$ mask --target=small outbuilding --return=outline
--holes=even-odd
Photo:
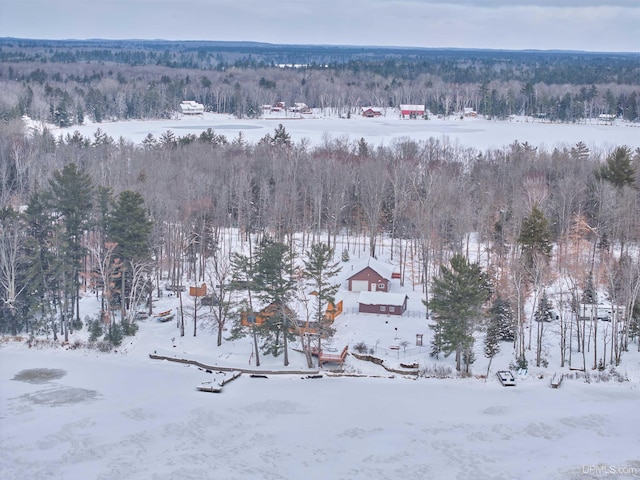
[[[358,299],[359,313],[364,313],[401,316],[406,311],[408,296],[405,294],[381,292],[369,292],[361,291]]]
[[[353,292],[368,291],[377,291],[388,292],[390,287],[390,280],[392,277],[392,271],[393,267],[378,261],[373,258],[369,258],[366,266],[347,279],[348,283],[348,290]]]

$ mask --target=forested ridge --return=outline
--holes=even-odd
[[[366,253],[376,257],[381,236],[390,239],[394,262],[401,266],[402,280],[413,283],[431,307],[431,285],[442,267],[453,276],[468,270],[487,284],[487,297],[499,312],[509,311],[515,353],[522,359],[527,348],[523,328],[534,320],[525,311],[526,302],[540,303],[536,315],[545,318],[547,289],[561,278],[575,317],[565,320],[561,362],[575,341],[584,356],[585,340],[598,335],[579,328],[577,305],[605,291],[608,303],[626,307],[604,343],[610,348],[592,363],[619,364],[623,352],[638,338],[638,296],[640,291],[639,216],[640,152],[623,145],[591,152],[584,143],[547,150],[516,141],[498,149],[483,151],[434,139],[426,141],[401,140],[385,146],[327,138],[320,144],[294,143],[282,125],[254,145],[209,129],[198,135],[177,136],[169,130],[159,138],[149,136],[141,145],[110,137],[99,130],[87,138],[78,133],[56,138],[47,130],[27,133],[19,113],[50,120],[49,114],[60,115],[58,100],[86,114],[115,118],[137,116],[141,108],[151,119],[168,113],[180,99],[194,98],[240,116],[249,114],[246,107],[283,99],[320,99],[320,107],[349,110],[359,103],[380,104],[361,96],[373,75],[341,68],[313,69],[253,67],[190,71],[171,67],[46,62],[0,63],[5,119],[0,126],[0,193],[2,222],[0,232],[1,332],[65,335],[80,323],[78,304],[81,289],[102,292],[108,340],[117,344],[120,335],[135,332],[135,313],[164,281],[177,286],[183,279],[225,286],[245,272],[224,243],[222,232],[233,231],[248,248],[245,269],[270,241],[288,262],[288,276],[307,250],[319,243],[353,252],[357,238],[367,237]],[[413,81],[379,76],[390,88],[380,88],[380,99],[416,102]],[[459,343],[452,346],[436,335],[434,354],[451,347],[468,368],[467,340],[480,325],[476,308]],[[478,94],[476,86],[451,85],[439,79],[440,93],[457,107]],[[600,111],[601,87],[595,87],[592,103],[581,101],[581,112]],[[516,81],[514,109],[524,108],[541,97],[527,98]],[[243,307],[219,302],[219,321]],[[610,85],[609,92],[633,91],[638,85]],[[544,363],[540,337],[535,362]],[[90,91],[96,101],[89,109],[84,100]],[[435,311],[444,321],[447,309],[441,304]],[[256,98],[247,102],[248,84]],[[253,285],[248,277],[237,285]],[[418,73],[421,82],[431,74]],[[575,324],[579,334],[568,333]]]
[[[608,53],[425,49],[413,48],[285,45],[233,42],[108,41],[104,40],[69,41],[33,40],[0,38],[0,118],[8,119],[24,115],[63,126],[81,123],[87,118],[97,122],[119,119],[168,117],[184,99],[195,100],[205,105],[208,111],[233,114],[239,117],[260,115],[262,105],[283,101],[289,105],[301,101],[312,107],[353,114],[362,106],[397,107],[400,103],[423,104],[434,115],[451,115],[466,107],[474,109],[480,114],[501,119],[514,114],[535,115],[558,121],[573,122],[607,113],[634,122],[640,117],[640,55],[632,53]]]

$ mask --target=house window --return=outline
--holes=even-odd
[[[380,311],[382,312],[386,312],[386,306],[382,305],[380,307]]]
[[[395,308],[394,306],[390,306],[389,309],[390,314],[391,312],[395,312]]]
[[[378,290],[385,290],[385,284],[383,283],[379,283],[378,286]]]
[[[247,322],[250,323],[256,323],[256,316],[254,315],[247,315]]]

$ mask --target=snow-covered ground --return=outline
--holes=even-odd
[[[463,379],[418,378],[391,373],[380,366],[348,356],[344,371],[350,376],[334,376],[321,368],[322,378],[310,378],[304,373],[256,378],[246,374],[224,386],[220,394],[199,392],[196,388],[204,382],[216,383],[233,373],[219,373],[214,366],[256,369],[250,338],[215,345],[215,329],[201,317],[197,337],[193,336],[193,321],[186,315],[186,336],[182,337],[175,321],[160,323],[152,319],[142,320],[136,337],[128,337],[115,353],[102,353],[84,348],[28,348],[24,342],[0,342],[0,479],[42,479],[330,479],[539,479],[640,478],[638,411],[640,403],[640,354],[628,351],[619,370],[630,379],[624,382],[587,383],[552,358],[557,344],[550,338],[550,368],[530,369],[526,375],[518,376],[515,387],[502,387],[494,372],[508,368],[512,358],[510,344],[504,343],[486,380],[487,361],[482,355],[482,341],[477,341],[477,362],[473,365],[474,377]],[[390,317],[352,313],[358,294],[346,292],[346,279],[361,267],[367,256],[353,253],[351,262],[344,264],[340,277],[346,311],[335,320],[336,335],[327,347],[338,349],[364,342],[387,366],[398,369],[400,364],[418,362],[421,367],[453,366],[453,358],[434,360],[428,354],[431,333],[423,316]],[[292,350],[288,369],[282,366],[282,357],[261,356],[261,370],[300,370],[314,374],[318,369],[308,370],[303,355]],[[390,291],[409,294],[409,312],[423,312],[421,287],[393,280]],[[213,367],[210,372],[195,366],[149,358],[150,353],[198,361]],[[165,295],[154,300],[154,312],[178,309],[178,299]],[[95,313],[100,307],[96,296],[86,296],[81,303],[82,315]],[[553,373],[572,375],[557,390],[549,387]],[[416,347],[416,334],[424,334],[424,348]],[[87,336],[83,331],[75,333],[71,341]]]
[[[195,386],[210,376],[196,367],[151,360],[140,354],[99,355],[91,352],[38,352],[4,348],[1,354],[0,379],[2,407],[0,457],[2,479],[238,479],[446,479],[530,479],[637,478],[640,471],[637,411],[640,399],[637,383],[609,384],[564,383],[559,390],[550,389],[546,381],[528,379],[509,389],[494,381],[460,380],[413,380],[382,378],[338,378],[304,379],[299,376],[252,378],[245,375],[225,386],[222,394],[197,392]],[[12,379],[22,371],[43,368],[59,370],[60,377],[40,384]]]
[[[401,119],[394,109],[388,109],[384,117],[368,118],[353,114],[350,119],[327,115],[316,109],[313,115],[286,117],[281,114],[271,114],[259,119],[237,119],[230,115],[207,113],[202,116],[189,117],[179,116],[172,120],[104,122],[99,124],[89,122],[85,125],[51,130],[55,136],[70,134],[77,130],[85,136],[91,136],[98,128],[115,139],[122,137],[139,144],[150,132],[157,139],[169,129],[178,136],[189,134],[198,135],[208,127],[232,140],[241,132],[246,140],[253,143],[274,131],[278,124],[282,122],[295,143],[305,139],[315,145],[327,139],[347,139],[355,143],[363,137],[370,144],[375,146],[392,144],[396,139],[409,138],[416,140],[425,140],[433,138],[463,147],[472,147],[482,151],[492,148],[501,148],[516,141],[550,149],[557,147],[571,147],[582,140],[591,150],[626,145],[632,148],[640,147],[640,125],[618,121],[612,125],[597,120],[587,123],[570,124],[535,121],[527,117],[514,117],[510,120],[498,121],[487,120],[481,117],[461,119],[455,116],[440,118],[433,116],[428,120],[417,120]]]
[[[517,378],[516,387],[501,387],[494,372],[509,368],[512,358],[510,345],[504,343],[486,380],[478,377],[488,369],[479,336],[471,379],[445,379],[405,377],[349,355],[344,369],[350,376],[331,376],[321,369],[322,378],[307,378],[306,373],[252,378],[246,374],[225,386],[220,394],[198,392],[196,386],[229,377],[232,373],[208,373],[196,366],[151,359],[149,353],[200,361],[206,365],[236,368],[256,368],[250,339],[245,338],[216,347],[213,326],[202,321],[195,338],[190,318],[183,338],[173,322],[141,321],[137,336],[128,337],[116,353],[102,353],[84,348],[28,348],[24,342],[0,342],[0,478],[5,479],[312,479],[555,479],[640,478],[638,411],[640,403],[640,353],[625,352],[619,372],[630,380],[625,382],[589,383],[567,368],[559,369],[557,340],[549,336],[544,343],[550,368],[532,369]],[[551,124],[515,119],[505,122],[471,119],[402,120],[390,112],[384,118],[326,118],[317,113],[312,118],[243,120],[215,114],[164,121],[103,123],[53,130],[55,136],[78,130],[89,137],[99,128],[111,136],[141,142],[149,132],[157,138],[169,129],[177,135],[197,134],[210,127],[231,140],[241,131],[249,142],[257,141],[282,122],[296,143],[304,138],[315,144],[327,138],[357,140],[364,138],[373,145],[388,144],[403,136],[422,141],[432,136],[458,145],[479,148],[502,147],[516,140],[543,147],[572,146],[581,141],[594,150],[622,144],[640,147],[640,127],[627,124]],[[437,361],[428,356],[431,331],[424,319],[421,287],[393,280],[391,290],[409,295],[408,315],[397,318],[352,313],[358,294],[343,292],[345,311],[335,322],[336,334],[327,349],[363,343],[390,367],[416,362],[423,368],[453,365],[452,358]],[[343,265],[341,283],[359,267],[367,252],[352,253],[353,262]],[[154,312],[178,309],[176,297],[155,298]],[[291,350],[289,370],[307,370],[304,355]],[[100,304],[92,295],[81,300],[83,315],[96,313]],[[262,369],[283,369],[282,358],[261,357]],[[553,373],[570,375],[557,390],[549,387]],[[416,334],[423,334],[424,347],[416,347]],[[83,330],[74,334],[72,340],[86,338]]]

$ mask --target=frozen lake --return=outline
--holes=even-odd
[[[318,113],[300,118],[272,116],[254,120],[246,119],[240,120],[232,116],[208,113],[203,116],[179,118],[168,120],[106,122],[53,130],[54,135],[72,133],[77,130],[85,136],[90,136],[99,128],[115,139],[124,138],[139,144],[150,133],[157,139],[169,129],[179,136],[190,134],[199,134],[208,127],[232,140],[241,132],[246,140],[253,143],[274,131],[281,122],[296,143],[304,139],[313,144],[320,144],[326,139],[346,139],[355,143],[362,138],[372,145],[388,145],[399,139],[425,140],[433,138],[466,147],[474,147],[481,150],[503,147],[516,141],[550,149],[559,146],[571,147],[582,140],[591,150],[626,145],[633,148],[640,147],[640,124],[618,123],[612,125],[599,122],[576,124],[546,123],[521,117],[503,121],[493,121],[482,118],[466,118],[450,117],[446,119],[433,117],[428,120],[416,120],[402,119],[388,110],[386,117],[366,118],[354,115],[350,118],[325,117]]]
[[[254,379],[246,375],[225,386],[221,394],[198,392],[194,387],[211,376],[195,367],[146,358],[142,355],[102,354],[87,352],[44,352],[0,349],[0,469],[4,480],[60,478],[130,479],[345,479],[378,480],[387,479],[590,479],[589,469],[602,465],[617,469],[616,479],[632,478],[640,470],[637,449],[640,438],[636,420],[640,394],[635,383],[588,385],[581,381],[565,381],[561,389],[550,389],[547,381],[531,378],[520,381],[517,387],[503,388],[497,381],[382,378],[332,378],[308,379],[293,375]],[[35,378],[45,381],[23,381]]]

